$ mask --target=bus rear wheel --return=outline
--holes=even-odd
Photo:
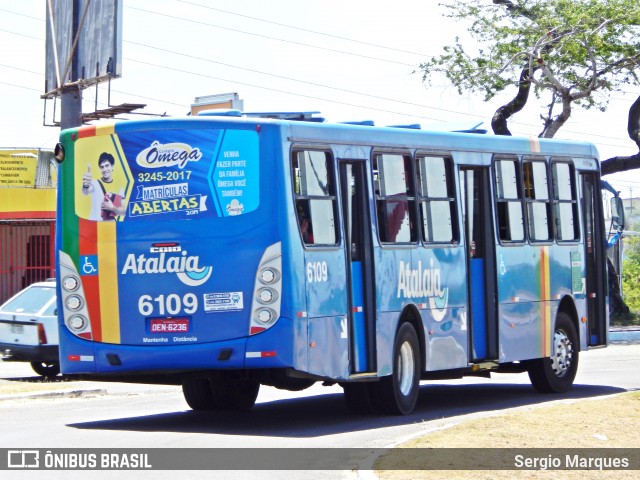
[[[578,338],[575,327],[569,316],[560,312],[557,317],[554,333],[551,357],[533,360],[529,362],[528,373],[533,386],[538,391],[542,393],[564,393],[571,388],[577,372],[579,357],[579,347]]]
[[[218,376],[209,378],[189,379],[182,383],[183,395],[188,405],[194,410],[208,410],[245,411],[251,409],[254,405],[259,391],[260,383],[254,379],[236,376],[229,374],[221,374]]]
[[[214,403],[219,410],[244,411],[251,409],[254,405],[258,395],[260,386],[259,381],[250,377],[238,376],[229,372],[210,379],[211,391]]]
[[[214,410],[215,408],[209,379],[203,378],[197,379],[190,379],[183,382],[182,387],[184,397],[189,407],[196,411],[205,410]]]
[[[373,402],[382,413],[393,415],[403,415],[410,414],[415,407],[419,392],[420,370],[420,353],[417,335],[413,326],[408,323],[403,323],[397,333],[394,344],[393,355],[393,371],[391,375],[381,378],[379,382],[370,384]]]

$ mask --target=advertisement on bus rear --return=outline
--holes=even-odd
[[[76,141],[74,177],[77,188],[75,195],[76,214],[81,218],[97,221],[161,221],[200,217],[225,217],[242,215],[256,210],[259,205],[259,183],[258,138],[256,131],[212,129],[195,130],[144,130],[81,138]]]

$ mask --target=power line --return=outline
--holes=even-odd
[[[45,75],[41,72],[37,72],[30,70],[24,69],[17,67],[9,65],[4,64],[0,64],[0,67],[3,67],[21,71],[24,72],[33,74],[41,76],[43,76]]]
[[[136,10],[147,13],[157,15],[187,22],[221,29],[234,32],[282,42],[321,50],[369,59],[377,61],[391,63],[415,68],[415,64],[406,63],[393,60],[389,60],[341,50],[327,48],[301,42],[274,37],[227,27],[199,21],[161,13],[143,9],[136,7],[127,6],[126,8]]]
[[[303,80],[293,79],[292,78],[237,66],[214,61],[212,60],[156,47],[151,46],[135,42],[127,41],[130,43],[136,44],[141,46],[158,50],[189,58],[192,58],[207,62],[219,64],[234,68],[240,69],[251,72],[275,77],[305,84],[349,93],[391,102],[435,110],[451,113],[458,115],[464,115],[478,118],[480,115],[425,105],[417,104],[413,102],[406,101],[380,96],[358,92],[337,87],[333,87]],[[129,8],[172,18],[177,18],[184,21],[199,23],[209,26],[219,28],[226,28],[214,25],[182,18],[166,15],[134,7],[127,7]],[[321,98],[309,95],[299,94],[295,94],[293,95],[317,99],[330,102],[353,106],[359,106],[354,104]],[[360,106],[358,107],[384,112],[410,116],[416,116],[407,113],[395,112],[377,108]],[[606,138],[614,140],[627,140],[622,138],[603,135],[591,134],[586,134],[595,137]],[[0,29],[0,30],[11,34],[24,36],[30,38],[42,41],[45,40],[32,36],[23,34]],[[535,125],[511,121],[511,125],[518,125],[530,127],[540,127],[540,125]],[[580,131],[580,132],[564,129],[563,132],[585,135],[585,131]],[[235,13],[209,7],[198,5],[199,6],[205,8],[222,11],[226,13],[235,14]],[[253,19],[270,23],[275,23],[253,17],[244,16]],[[416,117],[439,121],[441,119],[434,119],[429,117],[418,116]],[[157,99],[153,99],[153,100],[170,104],[178,105],[172,102],[167,102]],[[606,144],[600,144],[615,147],[624,147],[620,145]],[[265,88],[260,86],[248,84],[244,83],[247,85],[253,86],[257,88]],[[291,93],[289,92],[282,92],[281,90],[271,89],[269,90],[285,93]],[[22,15],[18,13],[9,11],[5,9],[0,9],[7,12]],[[233,80],[223,79],[225,81],[240,83]],[[311,45],[302,44],[314,48],[322,48]],[[278,24],[291,28],[298,28],[282,24]],[[336,52],[351,54],[347,52],[338,51]],[[387,60],[373,58],[376,60],[385,61]],[[243,33],[251,34],[249,32],[239,31]],[[323,34],[320,32],[314,32],[312,33]],[[139,96],[142,98],[150,98],[148,97]],[[28,16],[27,17],[36,19],[37,18]],[[287,40],[275,39],[281,41],[285,41]],[[183,0],[184,3],[191,3]],[[345,40],[350,41],[350,39],[344,38]],[[16,67],[7,67],[11,69]],[[193,72],[184,72],[188,74]],[[377,47],[386,48],[381,46]],[[245,16],[239,14],[236,15]],[[131,60],[135,62],[137,60]],[[182,72],[182,70],[176,70]],[[273,37],[265,37],[269,38]],[[374,57],[366,57],[370,58]],[[146,62],[138,62],[142,63]]]
[[[330,86],[298,79],[286,76],[274,74],[270,73],[217,61],[189,54],[187,54],[131,41],[125,41],[128,43],[185,57],[206,62],[225,66],[285,80],[323,88],[330,89],[347,93],[359,95],[371,98],[409,105],[437,110],[449,113],[478,117],[478,115],[472,114],[465,112],[459,112],[447,109],[418,104],[414,102],[407,101],[390,98],[337,87]],[[145,63],[128,58],[128,60],[140,63]]]
[[[14,35],[16,35],[32,39],[44,42],[46,40],[45,39],[29,35],[21,33],[11,31],[3,29],[0,28],[0,31]]]
[[[244,68],[195,56],[134,42],[126,42],[186,57],[241,69],[288,80],[364,96],[397,103],[405,104],[418,107],[477,118],[482,117],[481,115],[451,110],[385,97],[366,94],[358,92],[304,81]],[[129,58],[124,58],[129,61],[167,69],[183,73],[236,83],[277,92],[291,94],[297,96],[319,100],[377,111],[415,117],[435,121],[443,121],[440,119],[418,115],[413,115],[403,112],[399,112],[323,98],[314,96],[275,89],[253,84],[240,82],[233,80],[164,66]],[[113,92],[131,95],[136,97],[177,106],[185,106],[174,102],[116,90],[112,90]],[[41,73],[6,65],[1,63],[0,66],[38,75],[42,75]],[[512,125],[538,127],[538,125],[525,124],[518,122],[511,122]],[[619,138],[594,134],[589,136],[623,140]],[[624,148],[624,146],[599,142],[600,145]],[[583,133],[564,129],[568,133]],[[520,132],[523,136],[528,133]],[[7,83],[7,85],[18,86],[16,85]]]
[[[398,49],[378,44],[363,41],[341,36],[303,28],[263,19],[213,7],[185,0],[177,0],[177,1],[207,9],[245,18],[256,21],[279,26],[314,34],[360,44],[407,54],[425,57],[430,55],[410,51],[402,49]]]
[[[30,87],[28,87],[23,85],[19,85],[7,82],[1,81],[0,80],[0,84],[2,84],[10,86],[33,91],[40,93],[41,91],[37,89]]]
[[[125,41],[136,45],[184,57],[225,66],[238,69],[295,82],[343,92],[396,103],[403,104],[460,115],[470,116],[476,118],[481,117],[481,115],[453,110],[401,100],[335,87],[325,85],[270,73],[217,61],[193,55],[131,41]],[[590,136],[617,140],[625,140],[624,138],[612,137],[607,135],[589,134]],[[512,121],[511,124],[532,127],[540,127],[540,125],[535,125]],[[584,134],[584,132],[575,131],[564,129],[563,131],[567,133]],[[621,147],[621,145],[607,144],[602,144],[608,146]],[[140,62],[132,59],[127,59],[136,62]],[[228,81],[234,82],[234,80],[225,79]]]
[[[187,71],[182,69],[174,68],[134,59],[126,59],[128,60],[164,69],[186,73],[192,75],[219,80],[252,87],[290,95],[313,99],[322,101],[350,106],[388,113],[410,116],[406,113],[382,109],[370,106],[362,105],[335,100],[304,94],[296,93],[255,84],[228,79],[200,73]],[[443,121],[440,119],[416,115],[410,115],[413,117],[436,121]]]
[[[28,18],[33,19],[40,21],[44,21],[42,18],[36,17],[29,15],[13,11],[1,8],[0,7],[0,11],[3,11],[12,14]]]

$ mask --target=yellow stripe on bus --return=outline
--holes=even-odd
[[[116,222],[97,222],[97,229],[98,258],[99,270],[99,285],[102,331],[102,342],[120,344],[120,336],[118,284],[118,279],[116,249]]]
[[[550,280],[550,274],[549,251],[548,247],[542,247],[540,254],[540,286],[542,327],[542,355],[546,357],[551,355],[551,340],[552,336],[551,315],[551,306],[550,299],[551,295]]]
[[[539,153],[541,150],[539,138],[537,137],[530,136],[529,138],[530,148],[531,153]]]
[[[108,124],[109,123],[101,125],[96,125],[96,135],[110,135],[114,133],[115,129],[115,125],[114,123]]]

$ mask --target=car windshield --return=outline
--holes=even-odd
[[[51,299],[55,297],[55,289],[51,287],[31,287],[23,291],[3,306],[1,310],[7,312],[33,314],[38,313],[46,304],[50,303]]]

